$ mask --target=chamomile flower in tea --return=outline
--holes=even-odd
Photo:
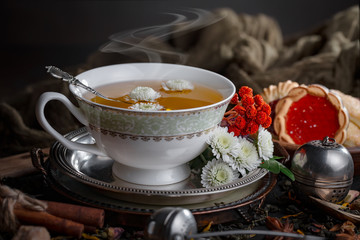
[[[137,103],[129,107],[130,109],[146,111],[156,111],[164,109],[164,107],[156,103],[146,103],[140,102],[142,103]]]
[[[163,83],[163,88],[168,91],[176,91],[193,90],[194,88],[194,87],[189,81],[181,79],[171,79],[173,80],[169,80]]]
[[[134,100],[139,101],[153,101],[156,99],[161,97],[161,94],[157,92],[153,89],[150,87],[146,87],[138,86],[130,92],[129,97]]]

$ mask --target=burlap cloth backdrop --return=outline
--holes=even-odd
[[[359,21],[359,6],[355,6],[335,15],[330,19],[317,27],[285,41],[278,24],[275,20],[268,16],[261,14],[254,16],[243,14],[237,14],[230,9],[217,9],[214,14],[224,17],[221,21],[202,29],[179,35],[174,34],[171,40],[164,42],[156,39],[148,40],[146,44],[153,46],[160,50],[167,50],[180,52],[188,55],[185,64],[208,69],[222,74],[232,80],[238,88],[243,85],[251,86],[257,94],[264,88],[282,81],[290,80],[305,84],[318,83],[360,98]],[[32,147],[47,147],[53,143],[54,139],[42,130],[36,120],[34,111],[36,102],[40,94],[46,91],[53,91],[60,92],[70,97],[67,85],[60,82],[45,80],[44,81],[28,87],[16,98],[0,103],[0,157],[12,154],[29,151]],[[90,55],[85,63],[65,69],[75,75],[85,70],[100,66],[119,63],[149,61],[140,57],[133,58],[117,53],[106,53],[98,51]],[[47,108],[47,115],[49,120],[57,130],[64,134],[81,126],[60,103],[51,102]],[[161,57],[164,62],[176,63],[177,60],[165,54]]]

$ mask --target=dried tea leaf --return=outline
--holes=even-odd
[[[360,199],[357,199],[355,200],[350,204],[349,208],[352,210],[360,210]]]

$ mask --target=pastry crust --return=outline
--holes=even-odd
[[[290,107],[294,101],[296,102],[308,94],[313,96],[324,97],[338,110],[338,117],[339,127],[336,132],[334,137],[338,144],[342,144],[346,139],[347,134],[347,130],[349,123],[349,118],[348,113],[341,100],[339,96],[329,91],[326,87],[319,85],[314,84],[308,86],[302,85],[291,89],[287,96],[279,100],[277,104],[275,109],[276,115],[274,121],[274,127],[275,133],[279,136],[279,140],[289,143],[296,144],[295,143],[291,136],[287,133],[286,128],[286,116]]]
[[[360,99],[354,97],[343,93],[341,91],[335,90],[330,90],[341,97],[343,103],[347,110],[349,114],[350,120],[352,122],[359,128],[360,128]]]
[[[347,137],[345,143],[344,141],[344,146],[349,147],[353,147],[360,146],[360,99],[354,97],[346,94],[338,90],[330,90],[339,96],[341,97],[343,103],[347,110],[349,114],[350,123],[347,132]]]
[[[264,88],[262,93],[261,94],[265,102],[269,103],[275,100],[281,99],[282,98],[288,95],[289,91],[294,88],[299,86],[300,85],[296,82],[292,82],[291,80],[286,80],[288,81],[278,83],[278,85],[277,86],[273,85],[271,85],[267,88]]]
[[[349,125],[347,133],[347,137],[343,145],[346,147],[353,147],[360,146],[360,128],[352,122],[350,122]]]

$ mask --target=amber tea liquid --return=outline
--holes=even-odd
[[[146,87],[150,87],[161,94],[161,97],[153,101],[153,103],[157,103],[164,107],[164,110],[176,110],[193,108],[200,107],[213,104],[220,101],[224,99],[222,95],[218,91],[202,85],[191,83],[195,86],[193,90],[174,91],[165,91],[162,87],[162,81],[126,81],[102,86],[97,88],[97,90],[106,96],[114,99],[130,101],[128,94],[134,89],[139,86]],[[125,103],[107,100],[97,96],[92,98],[91,97],[91,101],[97,103],[114,107],[123,108],[127,108],[131,105]],[[131,100],[130,102],[137,103]]]

